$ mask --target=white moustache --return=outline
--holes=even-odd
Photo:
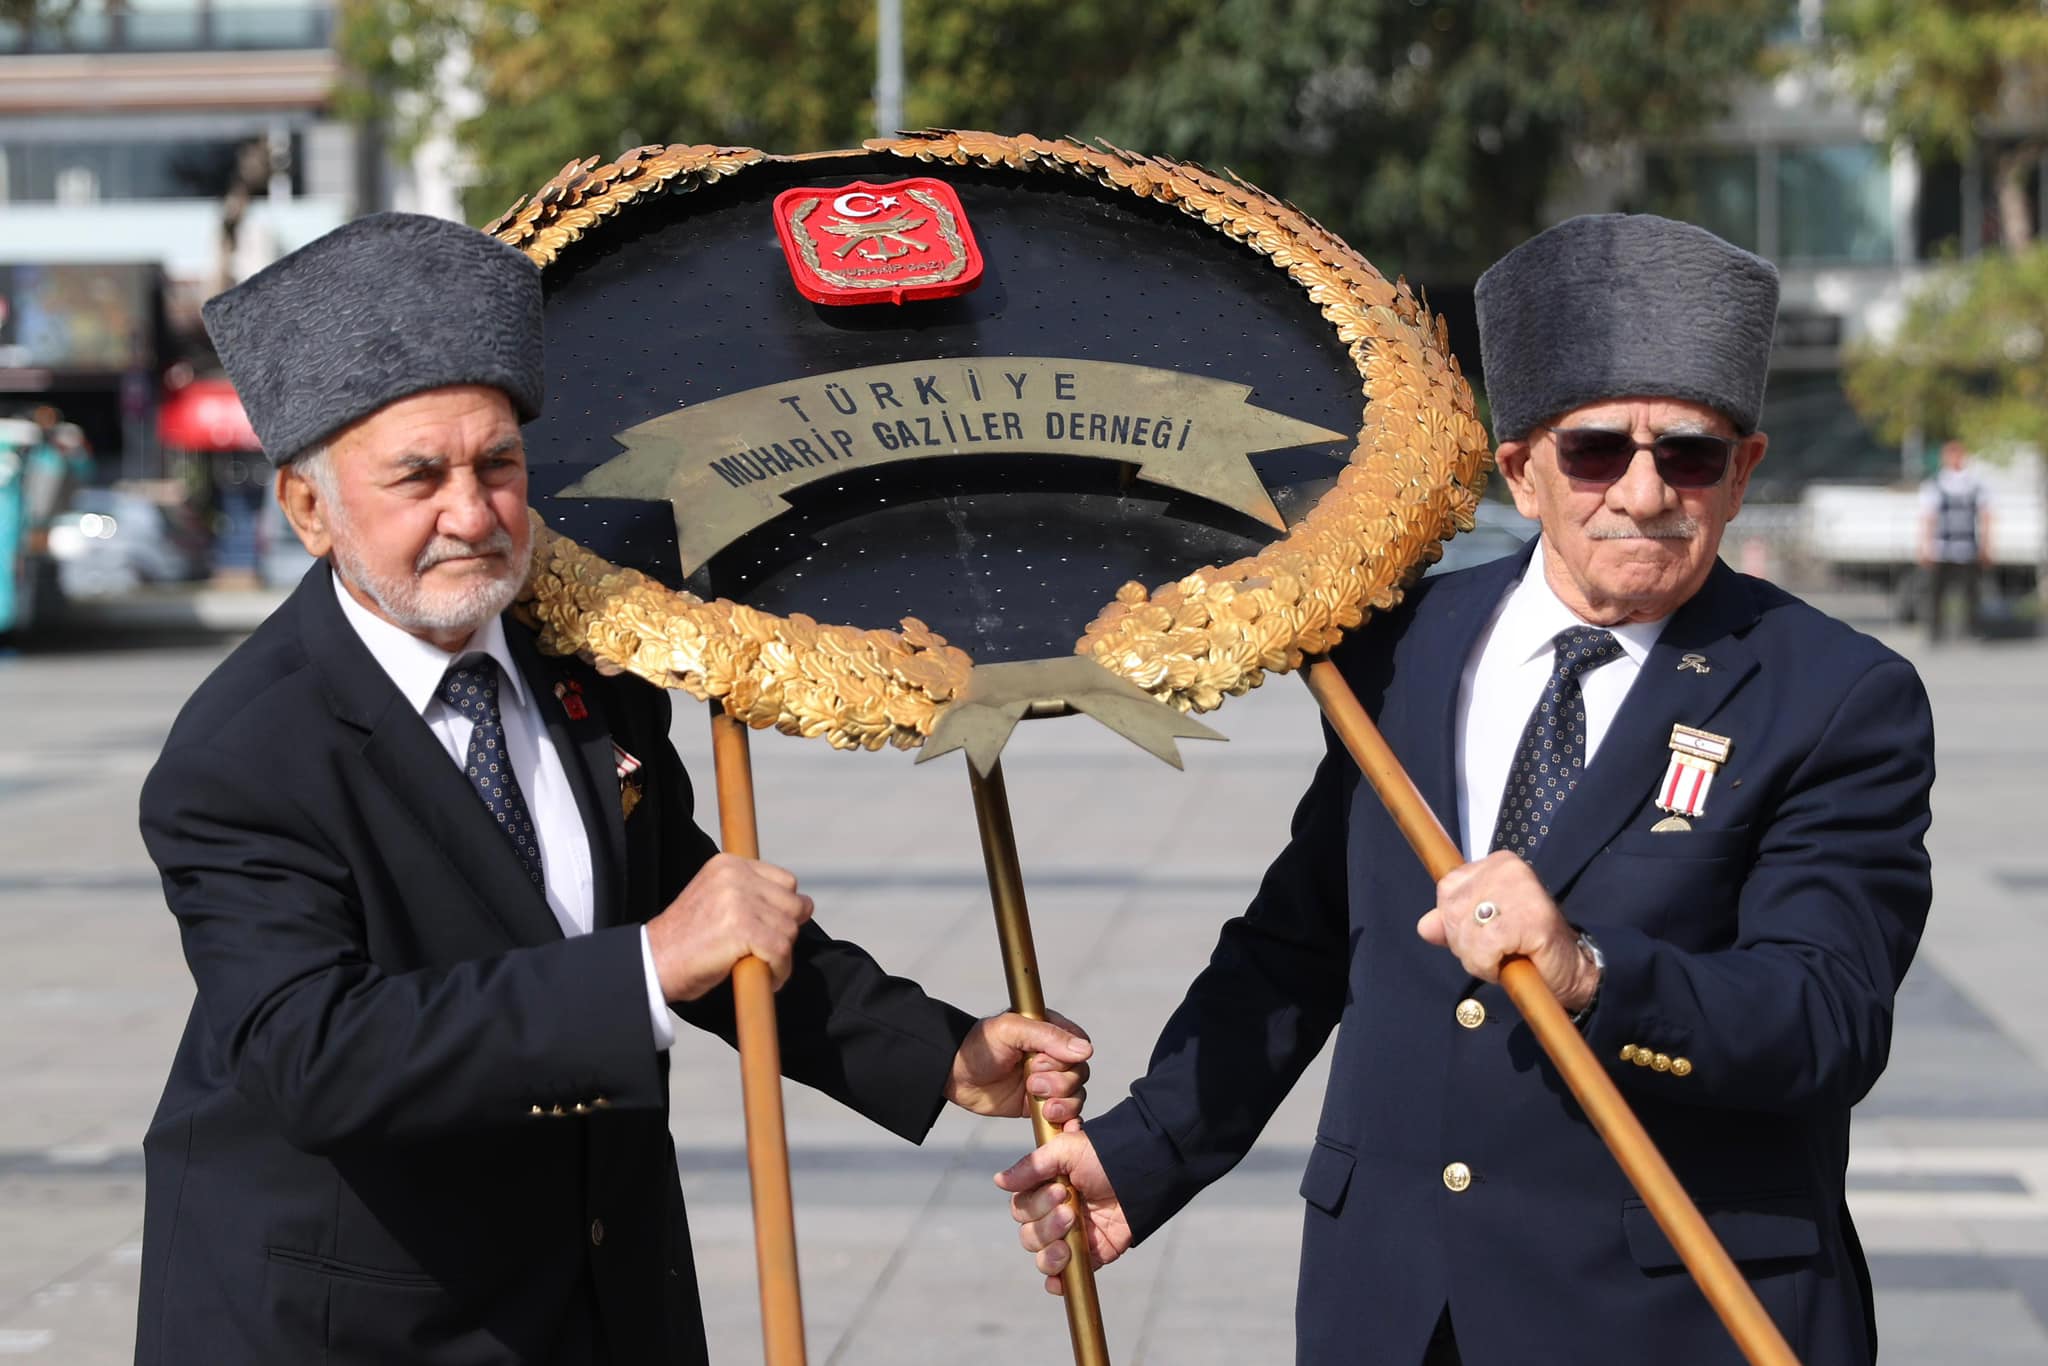
[[[469,543],[453,538],[438,538],[422,551],[415,564],[415,573],[422,573],[444,561],[462,558],[472,558],[495,554],[510,556],[513,550],[513,542],[508,532],[500,526],[482,543]]]
[[[1681,516],[1648,524],[1628,524],[1613,526],[1588,527],[1586,534],[1590,540],[1603,541],[1641,539],[1653,539],[1690,540],[1698,534],[1700,524],[1693,518]]]

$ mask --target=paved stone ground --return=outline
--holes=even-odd
[[[165,644],[0,657],[0,1164],[0,1359],[110,1366],[130,1354],[142,1194],[138,1145],[189,1002],[190,983],[134,826],[135,793],[178,703],[222,654],[223,644]],[[1891,1072],[1858,1114],[1851,1194],[1878,1278],[1885,1362],[1988,1366],[2048,1361],[2048,991],[2048,844],[2039,833],[2040,773],[2048,764],[2048,645],[1955,646],[1937,654],[1903,639],[1923,668],[1938,706],[1937,899],[1932,930],[1904,991]],[[1222,920],[1241,906],[1316,758],[1313,713],[1299,684],[1282,679],[1219,713],[1229,745],[1187,744],[1188,772],[1177,774],[1082,720],[1025,726],[1006,763],[1048,994],[1099,1038],[1097,1097],[1120,1096]],[[1022,1150],[1027,1127],[948,1115],[921,1149],[901,1144],[809,1093],[788,1096],[811,1359],[830,1366],[909,1361],[1003,1365],[1065,1360],[1063,1319],[1029,1272],[990,1174]],[[960,760],[913,768],[908,755],[846,755],[769,734],[755,746],[766,852],[798,867],[830,927],[960,1003],[993,1010],[1003,989]],[[1321,1089],[1320,1070],[1307,1078],[1243,1167],[1102,1280],[1113,1356],[1127,1366],[1288,1361],[1299,1178]],[[676,1051],[674,1118],[717,1362],[760,1359],[735,1060],[720,1044],[690,1037]],[[709,774],[702,708],[682,706],[677,738],[695,772]]]

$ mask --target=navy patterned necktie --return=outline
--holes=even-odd
[[[544,875],[535,826],[510,762],[498,702],[501,671],[490,656],[476,656],[450,667],[442,682],[439,698],[474,723],[463,766],[466,775],[505,835],[535,888],[545,893]]]
[[[1544,692],[1525,725],[1504,790],[1491,844],[1493,850],[1507,849],[1530,860],[1585,769],[1588,726],[1580,676],[1622,655],[1621,646],[1608,631],[1588,626],[1574,626],[1553,637],[1554,667]]]

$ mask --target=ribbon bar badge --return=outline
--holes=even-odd
[[[1674,725],[1669,744],[1673,753],[1658,792],[1656,807],[1681,817],[1702,816],[1713,777],[1730,752],[1732,743],[1729,738],[1682,725]]]

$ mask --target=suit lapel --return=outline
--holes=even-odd
[[[1649,654],[1594,757],[1535,856],[1532,865],[1553,896],[1562,896],[1586,865],[1646,801],[1668,765],[1670,732],[1675,723],[1707,727],[1718,710],[1757,668],[1755,653],[1741,634],[1757,617],[1753,600],[1737,575],[1718,562],[1700,593],[1680,609]],[[1699,655],[1708,672],[1681,666],[1686,655]]]
[[[627,860],[623,810],[613,740],[597,701],[602,691],[595,685],[596,675],[575,661],[542,656],[529,630],[508,619],[506,639],[544,717],[548,733],[568,777],[583,822],[593,864],[594,930],[619,924],[624,913]],[[572,709],[565,697],[581,698],[584,706]],[[556,696],[558,684],[565,696]]]
[[[561,939],[561,931],[543,896],[535,889],[487,809],[421,717],[405,700],[341,612],[329,572],[311,571],[293,599],[301,614],[302,641],[319,674],[336,717],[366,734],[360,751],[386,788],[390,798],[474,892],[484,912],[513,943],[532,946]]]

